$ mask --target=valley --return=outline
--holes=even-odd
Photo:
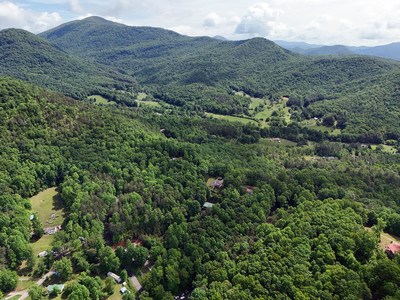
[[[160,28],[123,25],[95,16],[67,23],[37,35],[18,29],[0,30],[0,240],[0,296],[9,299],[66,299],[70,300],[133,299],[146,300],[157,299],[396,299],[400,297],[400,255],[385,253],[388,243],[397,243],[400,235],[400,100],[399,96],[400,64],[395,61],[358,55],[309,57],[291,52],[263,38],[235,41],[186,36]]]

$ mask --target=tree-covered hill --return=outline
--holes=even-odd
[[[124,89],[128,86],[130,87],[135,86],[135,80],[131,77],[116,71],[113,68],[86,61],[78,57],[69,54],[40,37],[26,31],[19,29],[8,29],[0,31],[0,74],[11,76],[46,87],[51,89],[76,98],[83,98],[90,94],[106,92],[109,93],[113,89]]]
[[[193,112],[163,110],[161,115],[145,107],[137,108],[98,106],[57,95],[14,79],[0,77],[0,207],[0,292],[7,292],[16,286],[16,270],[21,274],[39,276],[54,268],[58,273],[50,280],[61,283],[67,282],[61,298],[86,300],[105,298],[114,291],[113,285],[102,280],[110,270],[125,277],[133,273],[138,276],[143,287],[138,299],[170,299],[184,292],[192,299],[396,299],[399,295],[400,269],[398,256],[390,260],[378,245],[381,229],[400,236],[399,157],[371,150],[356,144],[347,145],[325,141],[315,145],[288,147],[259,141],[262,131],[257,127],[206,118]],[[26,199],[43,189],[58,185],[66,219],[44,258],[34,258],[30,242],[31,230],[42,225],[30,221],[30,202]],[[206,182],[218,177],[225,179],[222,189],[211,189]],[[335,155],[334,159],[323,158],[329,152]],[[205,201],[212,202],[212,208],[203,207]],[[133,239],[141,241],[141,245],[132,244]],[[142,268],[148,258],[149,268]],[[121,244],[113,250],[110,245]]]
[[[346,122],[348,133],[360,135],[367,132],[372,128],[383,133],[391,132],[400,133],[400,129],[393,117],[400,106],[399,95],[392,91],[393,81],[400,69],[399,64],[393,61],[363,56],[325,57],[308,57],[290,52],[265,39],[258,38],[242,41],[223,41],[206,37],[188,37],[163,29],[147,27],[133,27],[111,22],[95,16],[85,19],[68,23],[40,35],[67,52],[110,66],[116,67],[137,78],[139,83],[156,98],[175,105],[183,106],[190,110],[201,110],[225,114],[247,114],[250,100],[233,94],[232,90],[243,91],[250,95],[268,99],[277,100],[283,95],[299,99],[307,103],[307,110],[300,116],[304,119],[312,117],[329,117],[333,113],[346,110],[351,116],[351,122]],[[374,106],[380,111],[387,112],[389,122],[385,126],[381,114],[376,115],[358,105],[354,98],[367,100],[370,92],[375,94]],[[370,122],[375,125],[358,126]],[[391,104],[387,108],[388,96]]]

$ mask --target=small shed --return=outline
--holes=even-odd
[[[50,293],[52,293],[56,287],[61,293],[63,290],[65,285],[63,284],[55,284],[47,286],[47,291]]]
[[[122,287],[120,290],[120,293],[123,294],[127,293],[128,291],[126,287]]]
[[[109,277],[113,278],[116,282],[117,283],[121,283],[122,281],[121,277],[116,274],[112,272],[108,272],[107,275]]]
[[[213,203],[209,202],[205,202],[203,205],[204,208],[211,208],[215,205]]]
[[[43,251],[39,253],[38,256],[40,258],[45,257],[49,254],[48,251]]]
[[[218,177],[218,178],[214,180],[211,184],[211,187],[220,189],[221,188],[223,187],[224,179],[220,177]]]

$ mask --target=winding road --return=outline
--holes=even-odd
[[[21,291],[15,291],[11,292],[7,295],[5,299],[9,299],[15,296],[20,295],[20,296],[19,300],[22,300],[28,298],[29,294],[28,295],[28,290],[23,290]],[[42,286],[45,280],[49,277],[53,275],[54,273],[53,271],[49,271],[49,272],[43,275],[36,283],[37,285]]]

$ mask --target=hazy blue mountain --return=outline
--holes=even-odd
[[[335,45],[333,46],[323,46],[321,47],[304,50],[303,54],[308,55],[337,55],[341,56],[346,55],[350,55],[355,54],[348,47],[341,45]]]
[[[398,43],[393,43],[386,45],[379,46],[363,49],[355,50],[356,53],[364,55],[376,56],[386,58],[397,60],[400,60],[400,42],[396,42]]]

